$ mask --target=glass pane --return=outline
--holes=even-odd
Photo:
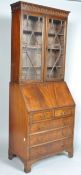
[[[64,73],[64,21],[61,20],[49,19],[48,26],[48,52],[47,56],[48,54],[47,63],[47,73],[46,78],[51,80],[52,79],[63,79]]]
[[[42,72],[41,74],[42,68],[41,68],[42,52],[42,37],[43,21],[43,17],[30,16],[25,14],[23,16],[23,45],[22,47],[23,51],[22,62],[21,77],[21,81],[32,80],[41,80]]]

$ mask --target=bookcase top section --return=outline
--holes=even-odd
[[[51,83],[47,82],[49,83],[37,83],[37,84],[35,83],[23,85],[20,86],[21,92],[23,95],[28,112],[41,111],[43,110],[56,108],[65,107],[73,106],[75,105],[73,99],[67,86],[65,82],[49,82]]]
[[[12,13],[13,12],[17,10],[23,10],[29,12],[31,11],[34,12],[42,14],[50,15],[54,15],[62,18],[67,18],[69,13],[71,13],[69,11],[58,9],[50,7],[48,7],[40,5],[34,4],[27,2],[18,1],[18,2],[11,4]]]

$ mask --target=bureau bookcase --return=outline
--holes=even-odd
[[[69,12],[64,10],[57,9],[43,6],[19,1],[18,3],[11,4],[12,16],[11,44],[11,77],[10,86],[9,109],[9,160],[16,156],[18,156],[23,161],[24,165],[24,172],[31,172],[31,165],[36,161],[53,155],[60,152],[66,151],[69,157],[73,157],[73,146],[74,126],[74,122],[75,104],[67,85],[64,80],[65,68],[66,44],[67,21]]]

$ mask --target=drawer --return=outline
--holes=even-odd
[[[73,125],[74,121],[74,117],[72,116],[71,116],[64,118],[60,118],[53,120],[42,121],[38,123],[35,123],[31,124],[30,129],[30,133],[34,133],[43,131],[53,129],[62,127],[66,126],[70,126]]]
[[[67,138],[69,139],[65,139],[61,140],[46,144],[43,144],[43,145],[30,148],[30,155],[31,159],[35,160],[36,159],[41,159],[43,156],[43,158],[56,153],[66,150],[68,147],[72,146],[73,142],[73,139],[71,138]]]
[[[35,123],[42,120],[53,119],[54,118],[53,111],[45,111],[47,112],[43,112],[32,114],[31,118],[31,122],[34,123]]]
[[[64,127],[66,128],[56,129],[58,130],[53,130],[45,132],[43,132],[39,134],[30,135],[30,144],[31,146],[40,144],[52,141],[62,139],[65,137],[69,137],[73,136],[73,127]]]
[[[55,109],[55,117],[65,116],[74,114],[74,108],[63,108],[59,109]]]

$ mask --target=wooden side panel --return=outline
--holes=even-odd
[[[28,143],[27,136],[28,132],[27,134],[28,129],[27,127],[28,123],[28,119],[27,112],[25,106],[24,101],[21,94],[19,87],[19,85],[15,84],[10,84],[10,108],[9,125],[9,154],[16,155],[20,157],[24,160],[26,160],[29,156],[27,150]]]
[[[14,82],[18,82],[19,80],[19,69],[20,55],[20,11],[16,11],[15,14],[13,11],[12,16],[12,24],[11,39],[11,81]]]

